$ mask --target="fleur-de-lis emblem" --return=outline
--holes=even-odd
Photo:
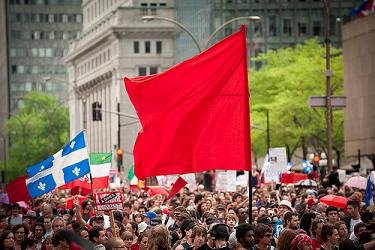
[[[80,168],[78,168],[77,165],[74,169],[73,171],[72,169],[72,173],[73,173],[77,176],[78,176],[80,172]]]
[[[40,168],[40,171],[45,170],[43,169],[45,168],[43,164]]]
[[[70,148],[73,149],[75,145],[76,142],[74,141],[72,141],[70,145]]]
[[[42,191],[44,191],[46,187],[46,184],[41,182],[39,182],[39,184],[37,188],[41,190]]]

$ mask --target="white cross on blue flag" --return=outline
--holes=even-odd
[[[26,185],[31,197],[34,198],[47,193],[63,185],[81,177],[89,173],[90,169],[88,154],[85,139],[84,132],[82,131],[59,151],[55,154],[47,159],[35,165],[28,168],[27,171],[29,177],[26,181]]]

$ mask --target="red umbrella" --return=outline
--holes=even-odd
[[[343,208],[343,210],[346,206],[346,204],[349,199],[345,197],[341,196],[331,195],[327,195],[319,199],[319,203],[320,202],[324,203],[330,206],[338,207],[339,208]]]

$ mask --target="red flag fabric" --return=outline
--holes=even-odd
[[[167,191],[166,187],[162,186],[148,186],[144,189],[147,191],[149,191],[149,195],[150,197],[154,196],[158,194],[164,195],[168,195],[168,191]]]
[[[66,203],[67,209],[72,209],[73,207],[73,205],[75,197],[70,197],[66,199]],[[81,204],[82,206],[82,202],[85,200],[87,200],[87,197],[80,195],[77,196],[80,206]]]
[[[294,183],[298,182],[298,181],[307,179],[308,178],[307,174],[297,173],[282,173],[281,178],[281,182],[285,184]]]
[[[178,178],[173,185],[171,190],[167,199],[168,201],[171,198],[183,188],[187,183],[182,177],[178,177]]]
[[[230,170],[251,170],[250,122],[249,105],[249,95],[247,71],[246,29],[243,25],[240,31],[228,37],[202,53],[173,67],[166,71],[159,74],[132,78],[124,78],[126,90],[136,110],[143,129],[138,134],[133,152],[135,163],[135,175],[142,180],[150,176],[190,173],[215,169]]]
[[[9,202],[12,204],[18,201],[23,201],[27,202],[32,199],[31,198],[26,186],[26,179],[28,179],[27,175],[18,178],[7,184],[6,185],[6,190],[8,194],[9,198]]]

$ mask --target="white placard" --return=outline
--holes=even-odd
[[[217,170],[216,173],[216,190],[219,192],[235,192],[236,190],[236,171],[225,171]]]
[[[271,148],[269,149],[270,161],[270,167],[272,171],[279,172],[286,172],[288,169],[288,164],[287,159],[286,148],[285,147],[281,147],[279,148]]]

